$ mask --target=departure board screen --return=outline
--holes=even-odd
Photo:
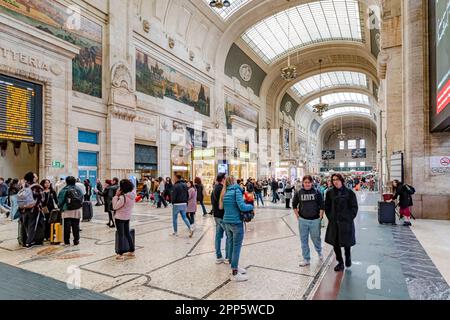
[[[0,140],[6,140],[19,141],[42,144],[42,86],[3,75],[0,75]]]

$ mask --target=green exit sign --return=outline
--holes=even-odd
[[[64,168],[64,165],[59,161],[52,161],[52,168]]]

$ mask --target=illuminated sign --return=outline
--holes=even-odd
[[[0,139],[19,141],[42,144],[42,86],[1,75],[0,76]]]
[[[213,149],[206,149],[202,150],[194,150],[194,157],[195,159],[210,158],[215,156],[215,150]]]

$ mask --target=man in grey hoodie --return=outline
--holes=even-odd
[[[298,192],[296,192],[293,201],[293,207],[299,223],[299,230],[302,249],[303,260],[300,264],[301,267],[310,265],[310,250],[308,241],[310,236],[321,261],[323,260],[321,240],[321,222],[324,212],[324,202],[321,193],[313,187],[313,179],[310,175],[303,176],[303,188]]]

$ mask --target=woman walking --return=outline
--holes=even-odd
[[[220,205],[224,210],[224,215],[223,220],[228,240],[230,244],[227,256],[229,256],[231,260],[231,273],[230,280],[233,281],[239,282],[248,280],[245,269],[239,267],[239,262],[240,254],[244,237],[244,224],[241,218],[241,212],[251,211],[254,209],[253,205],[245,204],[243,197],[243,190],[236,182],[235,178],[231,176],[226,178],[226,182],[220,196]]]
[[[344,247],[345,253],[345,265],[348,269],[352,265],[351,258],[351,247],[356,244],[354,219],[356,218],[358,211],[358,205],[356,196],[353,190],[349,189],[345,186],[345,181],[341,174],[333,174],[331,178],[333,186],[333,188],[327,191],[325,203],[325,213],[329,221],[325,238],[325,242],[333,246],[338,263],[334,269],[337,273],[344,270],[344,261],[342,255],[341,247]]]
[[[19,209],[17,199],[17,194],[20,190],[19,181],[18,179],[13,179],[8,189],[8,194],[10,199],[11,207],[10,217],[11,221],[16,220],[19,216],[18,211]]]
[[[136,194],[133,183],[127,179],[120,180],[119,188],[112,200],[112,207],[115,212],[115,224],[118,232],[119,248],[116,258],[119,261],[124,261],[125,257],[131,258],[135,258],[135,246],[130,231],[130,221],[135,202]],[[124,245],[126,240],[128,245]],[[124,248],[129,248],[126,252]]]
[[[113,191],[112,188],[112,181],[108,179],[106,180],[105,181],[105,188],[103,192],[101,192],[101,196],[103,197],[104,201],[104,213],[108,213],[108,217],[109,219],[107,224],[106,225],[111,228],[115,227],[113,218],[112,207],[112,197],[110,196]]]
[[[89,179],[85,179],[87,180],[84,180],[84,184],[86,192],[84,196],[84,201],[88,202],[91,201],[92,191],[92,187]]]
[[[412,225],[410,221],[411,216],[411,212],[410,207],[413,206],[412,195],[415,191],[410,185],[404,184],[398,180],[393,180],[394,197],[390,202],[394,201],[399,197],[400,216],[405,218],[404,225],[406,226],[410,226]]]
[[[195,187],[192,181],[188,181],[187,184],[189,195],[188,200],[187,213],[187,217],[190,223],[192,228],[194,228],[195,219],[195,215],[197,208],[197,192]]]
[[[194,181],[195,187],[197,191],[197,202],[199,202],[202,208],[203,212],[203,216],[205,216],[207,215],[207,211],[205,207],[204,202],[205,189],[202,183],[201,178],[197,177],[196,177]]]
[[[57,209],[57,204],[56,204],[58,200],[57,195],[51,184],[50,180],[46,179],[45,179],[40,182],[40,184],[43,188],[44,196],[42,206],[42,211],[44,215],[46,223],[45,224],[45,232],[44,230],[45,238],[46,240],[50,240],[50,226],[49,221],[51,212],[55,209]]]

